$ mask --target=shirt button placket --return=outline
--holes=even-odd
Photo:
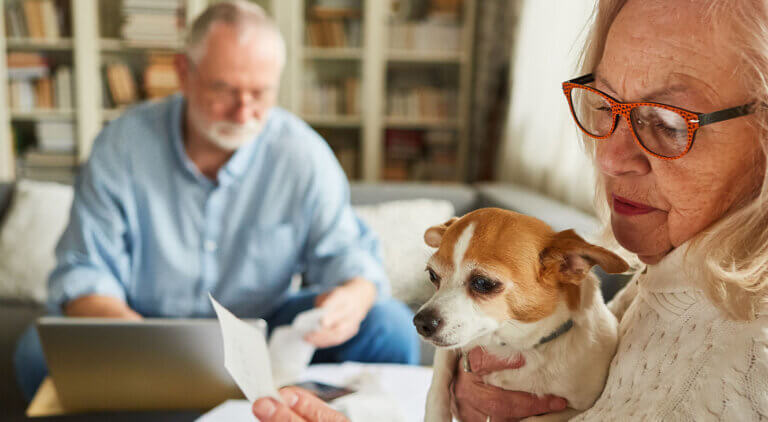
[[[215,188],[209,195],[205,205],[204,224],[202,232],[202,249],[201,253],[202,257],[201,280],[202,293],[206,293],[212,290],[218,281],[219,275],[217,255],[220,249],[219,240],[221,229],[221,224],[224,196],[221,188]],[[203,294],[199,297],[207,303],[207,295]]]

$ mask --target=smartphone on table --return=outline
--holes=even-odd
[[[354,390],[344,387],[340,387],[314,381],[307,381],[299,383],[293,385],[295,386],[310,391],[323,401],[329,402],[338,398],[355,392]]]

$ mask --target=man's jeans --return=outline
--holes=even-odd
[[[377,302],[363,321],[357,335],[339,346],[316,350],[312,363],[331,363],[349,361],[380,363],[418,364],[420,355],[419,347],[420,343],[411,321],[413,314],[405,305],[392,299],[387,298]],[[14,357],[14,362],[17,380],[22,391],[27,400],[31,400],[48,371],[36,330],[32,325],[21,335]],[[316,293],[300,293],[291,297],[279,309],[266,319],[269,327],[273,328],[282,325],[290,324],[298,313],[313,308]]]

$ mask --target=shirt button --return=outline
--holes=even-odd
[[[213,252],[216,251],[217,247],[217,243],[211,240],[207,240],[204,244],[205,250],[209,252]]]

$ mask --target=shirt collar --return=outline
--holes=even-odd
[[[180,94],[176,94],[172,97],[171,122],[171,137],[175,152],[183,167],[197,179],[209,184],[227,185],[241,178],[247,170],[261,144],[265,143],[268,138],[265,134],[270,128],[273,119],[269,117],[274,113],[269,113],[262,129],[255,139],[247,144],[237,149],[227,162],[219,171],[217,175],[217,181],[212,181],[202,174],[194,163],[190,160],[185,151],[182,133],[183,118],[186,99]]]

